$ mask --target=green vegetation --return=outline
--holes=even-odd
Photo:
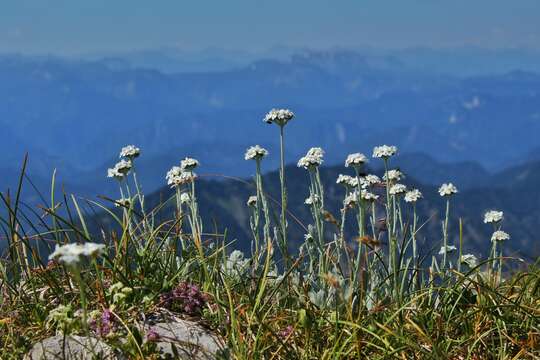
[[[141,151],[132,146],[122,149],[122,159],[107,175],[119,182],[121,200],[97,202],[52,192],[46,206],[37,212],[18,201],[22,186],[1,196],[6,216],[0,219],[0,229],[8,247],[0,262],[0,351],[3,359],[20,359],[35,342],[57,333],[97,336],[132,359],[156,359],[156,335],[144,326],[145,319],[164,311],[199,321],[223,338],[232,359],[336,359],[340,358],[399,359],[531,359],[540,357],[540,270],[537,264],[517,269],[518,260],[504,257],[504,241],[511,241],[502,228],[504,214],[493,210],[485,215],[486,226],[493,226],[491,257],[483,260],[462,252],[463,243],[451,244],[452,232],[463,239],[462,229],[449,227],[453,197],[457,190],[452,184],[443,184],[438,192],[446,199],[446,216],[441,229],[441,253],[427,257],[417,248],[416,239],[427,219],[418,219],[415,203],[422,200],[422,192],[400,185],[401,174],[391,168],[395,146],[376,147],[372,156],[384,162],[386,173],[383,179],[360,172],[367,159],[363,154],[351,154],[345,162],[355,173],[338,177],[344,188],[344,202],[339,220],[324,208],[325,193],[318,173],[325,153],[319,148],[313,148],[297,163],[310,174],[308,205],[313,217],[299,249],[291,248],[286,225],[292,216],[285,206],[272,207],[261,175],[263,159],[269,154],[260,147],[249,148],[244,158],[255,161],[255,194],[246,201],[251,213],[252,246],[249,257],[235,249],[235,242],[225,234],[204,228],[198,209],[195,170],[200,164],[189,157],[167,174],[168,183],[176,190],[174,196],[153,209],[147,209],[134,167]],[[285,126],[294,116],[287,110],[270,111],[264,121],[279,125],[281,144],[281,204],[287,204],[286,177],[283,155]],[[88,226],[89,209],[107,215],[115,225],[115,230],[108,232]],[[347,239],[343,227],[352,212],[359,232],[354,239]],[[167,220],[156,214],[171,202],[177,209]]]

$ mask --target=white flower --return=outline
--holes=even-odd
[[[370,201],[376,201],[379,197],[379,196],[375,194],[365,190],[362,190],[361,193],[361,197],[363,200]]]
[[[357,204],[358,196],[358,191],[355,191],[350,193],[345,197],[344,202],[344,206],[347,207],[352,207],[356,205]]]
[[[352,153],[354,154],[349,154],[345,162],[345,167],[352,167],[357,168],[368,162],[367,158],[364,154],[360,153]]]
[[[187,193],[182,193],[180,197],[180,200],[181,204],[188,203],[190,200],[190,195]]]
[[[307,205],[312,205],[319,202],[319,196],[315,194],[313,194],[306,198],[304,202]]]
[[[458,191],[456,187],[451,183],[444,183],[446,184],[442,184],[438,191],[441,197],[442,196],[450,196],[457,193]]]
[[[56,245],[54,252],[50,254],[49,259],[52,260],[57,260],[68,265],[75,265],[79,263],[82,257],[94,257],[104,252],[106,245],[89,242],[82,244],[67,244],[60,246]]]
[[[115,206],[118,207],[130,207],[131,203],[131,199],[127,198],[122,198],[115,201]]]
[[[401,184],[394,184],[389,190],[389,194],[392,195],[399,195],[404,194],[407,190],[405,185]]]
[[[137,147],[133,145],[127,145],[121,149],[120,156],[119,155],[120,158],[124,157],[130,159],[130,160],[136,158],[140,156],[140,149]]]
[[[304,234],[304,237],[305,241],[312,241],[314,240],[312,235],[308,233],[309,234]]]
[[[182,171],[190,171],[194,170],[198,165],[199,167],[199,162],[195,159],[187,157],[185,159],[181,161],[180,168],[181,166]]]
[[[243,275],[248,270],[249,266],[249,259],[246,259],[244,253],[238,250],[234,250],[229,256],[228,258],[222,266],[223,272],[229,276],[234,277],[238,277]]]
[[[340,174],[337,179],[336,183],[342,185],[353,188],[357,186],[358,186],[358,179],[356,178],[350,177],[352,176]]]
[[[461,256],[461,263],[463,263],[467,265],[471,268],[473,268],[477,266],[478,264],[478,260],[476,256],[472,254],[466,254]]]
[[[194,172],[188,171],[183,171],[179,166],[175,166],[169,170],[166,176],[168,186],[169,185],[172,187],[180,186],[191,182],[195,180],[197,176]]]
[[[318,166],[322,165],[323,161],[324,151],[320,148],[311,148],[306,155],[299,160],[297,165],[298,167],[302,167],[308,170],[311,170]]]
[[[249,147],[246,151],[245,156],[245,160],[259,160],[267,156],[268,155],[268,151],[258,145],[257,145]]]
[[[510,239],[510,235],[507,233],[501,230],[500,230],[493,232],[491,239],[492,242],[499,241],[503,241],[508,240]]]
[[[256,206],[257,202],[257,196],[250,196],[247,201],[247,205],[251,207],[252,207]]]
[[[484,216],[484,223],[498,223],[503,220],[504,214],[502,211],[489,210],[491,211],[486,212]]]
[[[404,175],[400,170],[396,169],[391,169],[393,170],[388,170],[383,176],[383,180],[391,182],[396,181],[400,181],[404,176]]]
[[[448,254],[453,252],[457,250],[457,248],[456,247],[451,245],[447,245],[445,249],[444,245],[443,248],[442,246],[438,254],[440,255],[444,255],[446,253]]]
[[[373,186],[379,184],[381,181],[379,177],[375,175],[371,174],[367,174],[363,179],[364,179],[364,184],[367,186]]]
[[[294,117],[294,113],[291,111],[287,109],[272,109],[271,111],[266,114],[263,120],[265,122],[269,124],[275,123],[280,126],[284,126]]]
[[[374,148],[373,153],[373,157],[376,158],[382,158],[387,159],[397,153],[397,147],[393,146],[383,145],[382,146],[378,146]]]
[[[411,203],[415,203],[424,196],[422,194],[418,189],[414,189],[412,190],[411,190],[406,193],[404,198],[405,202]]]
[[[118,180],[122,179],[128,174],[132,167],[132,164],[130,160],[127,161],[122,159],[117,163],[116,163],[114,167],[108,169],[107,176],[110,178],[114,178]]]

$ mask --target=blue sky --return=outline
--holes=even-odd
[[[284,45],[316,48],[370,46],[382,48],[397,48],[417,46],[440,47],[455,47],[469,45],[494,48],[521,47],[540,49],[540,0],[255,0],[155,0],[2,0],[0,7],[0,52],[7,52],[69,54],[93,53],[174,46],[193,50],[215,47],[253,51],[266,49],[276,45]]]

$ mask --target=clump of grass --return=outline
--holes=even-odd
[[[3,358],[19,358],[38,340],[57,333],[97,336],[131,358],[143,359],[155,356],[155,334],[145,326],[145,319],[173,314],[196,320],[216,331],[226,342],[231,358],[245,359],[424,358],[473,359],[539,358],[540,271],[536,263],[525,270],[503,273],[505,263],[513,260],[502,257],[502,215],[491,213],[485,222],[495,226],[491,256],[480,261],[473,254],[463,254],[463,229],[450,229],[450,205],[458,189],[447,183],[439,190],[447,205],[441,233],[441,251],[430,258],[420,256],[416,242],[423,225],[416,212],[416,204],[422,197],[419,191],[399,183],[402,174],[390,168],[396,147],[384,146],[375,148],[373,157],[382,159],[386,170],[382,177],[361,174],[368,157],[358,153],[350,155],[345,162],[355,173],[340,176],[337,182],[344,185],[344,201],[339,221],[325,207],[325,192],[318,172],[325,156],[321,148],[313,148],[297,163],[310,173],[306,203],[314,220],[297,250],[287,235],[287,198],[283,130],[293,113],[276,109],[264,119],[280,125],[281,165],[280,171],[281,203],[275,214],[270,205],[262,179],[262,162],[269,152],[257,146],[247,150],[245,160],[255,160],[255,194],[246,202],[251,214],[252,246],[248,256],[235,249],[225,234],[205,231],[199,211],[195,170],[200,163],[187,157],[167,174],[168,183],[174,190],[174,196],[152,209],[147,209],[134,165],[141,150],[131,145],[121,150],[125,158],[107,172],[118,181],[120,199],[97,202],[63,195],[58,202],[52,183],[50,200],[37,213],[20,202],[24,171],[15,194],[0,194],[6,217],[0,219],[0,227],[8,248],[0,263],[0,350]],[[89,226],[88,215],[98,211],[106,214],[115,226],[109,231]],[[61,258],[59,249],[86,248],[95,249],[84,256]],[[348,239],[343,228],[350,217],[356,222],[357,236]],[[170,203],[176,211],[163,221],[158,213]],[[459,233],[459,242],[452,245],[450,233]]]

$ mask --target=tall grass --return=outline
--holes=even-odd
[[[5,217],[0,218],[0,227],[7,249],[0,263],[0,351],[2,359],[19,358],[37,341],[54,333],[96,335],[134,360],[155,357],[155,338],[144,322],[153,315],[171,313],[199,320],[217,332],[227,345],[229,358],[248,359],[428,358],[439,359],[523,359],[540,357],[540,271],[536,263],[523,270],[503,273],[504,264],[515,260],[501,256],[502,241],[494,241],[490,257],[478,260],[470,254],[462,254],[464,232],[460,227],[458,244],[450,243],[450,202],[459,200],[452,194],[446,196],[447,206],[440,239],[442,253],[420,258],[416,242],[424,223],[416,214],[416,201],[394,188],[399,180],[389,175],[392,155],[381,157],[387,173],[383,181],[369,181],[356,164],[353,174],[344,180],[344,202],[339,221],[325,207],[325,192],[318,172],[324,157],[321,149],[313,148],[299,164],[309,171],[309,206],[313,220],[304,239],[288,239],[283,124],[280,128],[280,168],[281,202],[276,210],[270,206],[262,176],[265,153],[255,157],[254,197],[248,200],[253,238],[250,255],[239,252],[227,234],[204,230],[197,197],[195,165],[184,165],[167,175],[174,195],[152,209],[148,208],[133,166],[122,174],[116,173],[121,200],[104,199],[100,202],[55,194],[54,176],[50,200],[37,211],[21,203],[25,167],[16,190],[1,195]],[[80,258],[75,269],[62,261],[46,259],[56,245],[93,242],[105,244],[107,250],[98,257]],[[97,213],[105,214],[114,225],[110,231],[90,225]],[[353,218],[359,234],[349,239],[344,230],[346,220]],[[176,210],[163,220],[160,214],[171,205]],[[130,189],[128,178],[133,177],[136,189]],[[501,230],[502,221],[496,221],[493,230]]]

